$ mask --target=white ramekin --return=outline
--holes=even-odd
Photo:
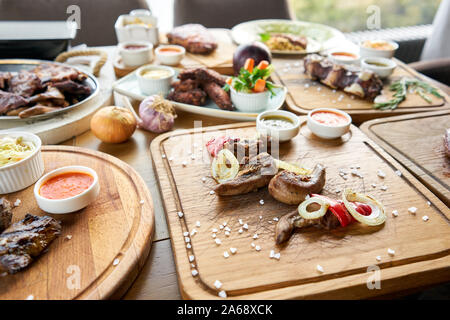
[[[261,111],[267,108],[270,96],[270,92],[267,90],[263,92],[259,93],[252,93],[238,92],[232,87],[230,88],[231,96],[231,100],[236,109],[243,112],[249,112],[253,113]]]
[[[399,46],[396,42],[392,41],[380,40],[369,40],[372,41],[381,41],[386,42],[392,45],[394,49],[390,50],[383,50],[365,47],[363,45],[366,40],[360,42],[359,46],[360,50],[360,54],[361,58],[370,57],[377,57],[392,58],[394,55]]]
[[[185,48],[181,46],[175,45],[163,45],[155,49],[155,53],[157,60],[161,62],[161,64],[172,66],[178,65],[181,61],[185,55]],[[168,48],[174,48],[180,51],[178,52],[168,52],[164,53],[160,51],[163,49],[167,49]]]
[[[117,38],[119,43],[130,41],[146,41],[151,43],[155,46],[159,44],[159,30],[157,26],[158,20],[155,16],[144,14],[133,15],[127,14],[129,15],[120,15],[117,20],[115,24],[115,30]],[[126,24],[124,23],[132,21],[137,17],[145,23],[149,23],[153,26],[149,28],[148,26],[136,24]]]
[[[41,150],[42,143],[40,138],[32,133],[24,132],[11,132],[9,133],[4,133],[0,134],[0,138],[7,137],[23,137],[24,140],[32,142],[36,148],[31,155],[21,161],[0,167],[0,194],[5,194],[15,192],[23,189],[35,183],[42,175],[44,171],[44,165]]]
[[[393,72],[397,65],[393,60],[387,58],[377,57],[369,57],[361,60],[361,66],[363,69],[367,69],[374,72],[375,73],[382,79],[389,77]],[[386,67],[378,66],[369,63],[369,62],[382,63],[387,65]]]
[[[333,108],[320,108],[312,110],[308,113],[307,118],[307,125],[313,134],[321,138],[326,139],[335,139],[340,137],[349,131],[352,120],[349,114],[341,110]],[[348,122],[344,125],[338,126],[331,126],[320,123],[316,121],[312,118],[312,114],[321,111],[327,111],[337,113],[342,115],[347,118]]]
[[[150,63],[153,59],[153,45],[148,42],[143,42],[136,41],[132,42],[128,42],[120,43],[118,46],[119,53],[122,59],[123,64],[131,67],[144,65]],[[133,45],[142,46],[142,48],[136,49],[128,49],[125,47]]]
[[[261,113],[257,116],[256,123],[257,130],[260,134],[269,136],[276,139],[280,142],[285,142],[290,140],[295,137],[299,133],[300,125],[300,121],[298,116],[293,113],[287,111],[279,110],[272,111],[266,111]],[[290,119],[293,124],[292,128],[283,129],[279,129],[264,125],[262,119],[268,116],[283,116]]]
[[[175,72],[172,68],[165,66],[148,65],[150,66],[143,66],[136,70],[136,75],[141,92],[147,95],[160,94],[165,95],[170,91],[171,85]],[[157,79],[148,79],[143,77],[142,74],[147,71],[152,70],[159,70],[162,69],[170,71],[170,76],[165,78]]]
[[[34,194],[38,205],[43,211],[54,214],[63,214],[77,211],[87,206],[95,200],[99,194],[100,190],[100,186],[97,173],[93,169],[83,166],[67,166],[52,171],[43,176],[35,185],[34,190]],[[83,172],[91,175],[94,179],[92,185],[82,193],[70,198],[62,199],[48,199],[43,197],[39,194],[40,186],[53,177],[66,172]]]

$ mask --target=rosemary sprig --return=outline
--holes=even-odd
[[[375,103],[373,107],[376,109],[385,110],[389,109],[392,110],[396,108],[400,103],[406,99],[406,95],[409,89],[417,94],[423,99],[429,103],[433,102],[427,94],[428,93],[440,98],[443,96],[438,92],[438,90],[427,83],[416,79],[401,78],[400,80],[394,82],[389,86],[389,90],[395,92],[391,100],[385,102]]]

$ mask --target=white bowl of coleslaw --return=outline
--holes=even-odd
[[[42,143],[40,138],[32,133],[24,132],[9,132],[7,133],[0,133],[0,195],[15,192],[23,189],[35,183],[44,173],[44,165],[41,150]]]

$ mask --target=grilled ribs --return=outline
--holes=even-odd
[[[234,108],[229,95],[225,90],[223,90],[221,86],[214,82],[207,82],[202,85],[202,86],[207,95],[215,102],[220,109],[225,110],[234,110]]]
[[[329,60],[317,54],[310,54],[304,60],[304,72],[311,78],[319,81],[331,88],[342,90],[345,92],[355,95],[361,98],[373,100],[376,96],[380,94],[383,87],[383,83],[377,75],[371,71],[335,64]]]
[[[167,34],[168,42],[172,44],[182,45],[188,52],[202,54],[209,54],[217,48],[217,44],[214,38],[208,30],[203,26],[199,24],[187,24],[175,28],[169,33]]]
[[[274,160],[268,153],[263,152],[252,158],[247,163],[243,165],[238,174],[234,179],[220,184],[215,187],[216,194],[223,196],[244,194],[251,192],[268,185],[273,176],[277,173],[278,169]]]
[[[213,70],[205,68],[192,68],[190,69],[186,69],[180,72],[178,76],[179,80],[184,80],[189,79],[196,80],[203,83],[208,82],[213,82],[217,84],[222,87],[226,84],[224,77],[217,72]]]
[[[1,232],[7,228],[8,228],[11,222],[12,216],[12,205],[9,201],[4,198],[0,198],[0,232]]]
[[[60,223],[53,218],[48,216],[41,217],[27,214],[24,219],[14,224],[5,230],[0,235],[0,273],[6,273],[13,274],[24,269],[45,250],[52,241],[60,234],[61,228]]]

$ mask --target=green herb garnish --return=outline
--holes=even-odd
[[[431,94],[439,98],[442,98],[442,96],[438,91],[438,90],[427,83],[419,80],[413,79],[403,78],[399,80],[394,82],[389,86],[389,90],[395,92],[391,100],[384,102],[376,103],[372,106],[376,109],[385,110],[389,109],[392,110],[398,107],[399,104],[406,99],[406,95],[409,90],[419,95],[423,99],[429,103],[433,102],[428,94]]]

